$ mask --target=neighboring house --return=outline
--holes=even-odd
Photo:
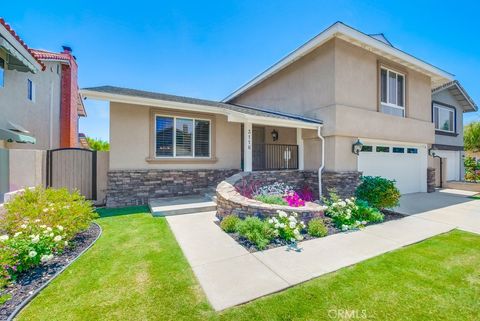
[[[381,34],[368,35],[339,22],[333,25],[231,94],[221,102],[210,101],[108,86],[83,89],[82,93],[86,98],[110,100],[110,166],[107,205],[114,206],[145,203],[149,198],[196,193],[239,170],[286,170],[299,169],[306,173],[320,176],[320,193],[334,187],[342,195],[352,194],[361,174],[381,176],[396,180],[401,193],[427,192],[427,176],[432,187],[432,175],[427,175],[434,162],[428,151],[437,144],[432,114],[432,90],[452,82],[453,75],[396,48]]]
[[[78,92],[77,75],[77,64],[70,48],[64,47],[63,53],[57,53],[41,50],[29,49],[8,24],[0,18],[0,104],[1,108],[0,121],[0,147],[19,149],[36,149],[43,150],[64,147],[79,147],[78,130],[78,118],[86,115],[84,106]]]
[[[455,80],[432,90],[432,120],[435,125],[435,143],[432,147],[435,154],[448,160],[446,167],[447,171],[445,180],[452,181],[464,180],[465,168],[464,170],[463,160],[465,156],[464,150],[463,133],[463,113],[478,111],[477,106],[457,80]]]

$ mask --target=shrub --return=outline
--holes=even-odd
[[[335,192],[329,191],[330,199],[324,198],[324,202],[327,206],[325,211],[325,215],[331,217],[336,227],[342,230],[348,230],[362,227],[366,222],[359,221],[355,218],[354,214],[358,209],[355,203],[355,198],[351,198],[343,200],[339,198]]]
[[[277,217],[273,217],[268,220],[268,222],[275,230],[277,235],[281,238],[290,242],[295,242],[303,239],[301,232],[305,227],[303,221],[298,222],[297,220],[298,214],[293,212],[290,216],[283,211],[277,211],[278,215]]]
[[[386,179],[381,177],[364,176],[361,180],[361,184],[357,187],[356,192],[356,196],[360,199],[368,202],[369,205],[379,209],[392,208],[399,205],[400,193],[398,189],[395,185],[395,181]]]
[[[294,190],[291,186],[284,183],[276,182],[275,183],[268,185],[263,186],[257,189],[257,190],[254,195],[254,196],[261,195],[269,195],[284,196],[290,192]]]
[[[327,235],[328,233],[328,229],[325,225],[324,220],[320,218],[314,218],[309,221],[307,230],[309,235],[316,237],[323,237]]]
[[[21,226],[27,222],[36,222],[40,225],[44,225],[52,227],[59,225],[63,227],[67,239],[69,239],[81,231],[89,227],[91,222],[97,215],[94,210],[92,204],[76,191],[71,193],[66,189],[58,189],[37,187],[33,189],[28,189],[23,193],[13,198],[10,202],[5,204],[6,211],[4,218],[0,224],[0,229],[5,231],[11,235],[19,231]]]
[[[248,217],[244,220],[239,222],[237,226],[238,231],[240,235],[244,237],[248,240],[256,245],[258,249],[263,250],[270,242],[276,235],[274,229],[268,223],[263,221],[256,217]]]
[[[226,232],[228,233],[232,233],[237,232],[237,226],[240,221],[240,220],[237,216],[233,215],[229,215],[225,217],[224,217],[220,223],[220,227]]]
[[[373,207],[369,206],[369,204],[365,201],[357,199],[356,201],[357,209],[356,213],[354,215],[355,218],[360,221],[373,222],[382,222],[384,219],[384,214],[382,213],[377,209]]]
[[[298,194],[301,199],[307,202],[311,202],[315,200],[313,193],[313,191],[311,187],[307,185],[304,185],[299,191],[298,189]]]
[[[239,184],[235,188],[239,194],[246,197],[247,198],[251,198],[255,195],[257,195],[257,191],[260,187],[260,182],[256,180],[250,181],[248,181],[244,178],[243,177]]]
[[[288,205],[287,201],[284,200],[282,196],[276,195],[258,195],[254,197],[254,199],[264,203],[267,204],[284,205]]]

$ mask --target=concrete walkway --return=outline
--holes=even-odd
[[[286,246],[251,254],[225,233],[215,223],[215,212],[211,212],[167,217],[168,222],[203,289],[215,310],[222,310],[286,288],[336,270],[451,230],[458,227],[474,232],[480,233],[480,201],[468,199],[463,202],[458,200],[447,210],[443,211],[438,207],[398,220],[370,226],[360,231],[339,234],[300,243],[301,252],[289,251]],[[412,202],[417,202],[419,197],[423,203],[430,193],[417,196],[410,196]],[[413,205],[405,201],[403,205],[413,211]],[[442,194],[431,196],[437,200],[442,200]],[[436,204],[434,199],[431,204]]]

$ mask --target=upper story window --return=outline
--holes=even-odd
[[[441,131],[455,133],[455,108],[447,106],[436,103],[433,103],[433,121],[435,125],[435,129]]]
[[[405,117],[405,75],[389,69],[382,67],[380,71],[380,100],[381,102],[380,111],[387,114],[398,116]]]
[[[161,158],[169,157],[174,158],[206,158],[210,157],[211,136],[211,124],[209,120],[191,118],[162,116],[157,115],[155,118],[155,156]]]
[[[33,102],[35,102],[35,85],[32,80],[28,79],[27,80],[27,99]]]
[[[5,63],[4,59],[0,58],[0,87],[4,87],[4,77]]]

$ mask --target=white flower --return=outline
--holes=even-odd
[[[68,241],[65,241],[64,244],[66,246],[68,246],[69,242],[68,244]]]
[[[338,203],[341,207],[345,207],[346,206],[346,202],[345,201],[341,201]]]
[[[296,227],[296,223],[294,222],[290,222],[289,225],[289,227],[293,229],[294,228]]]
[[[293,233],[296,235],[300,235],[300,233],[298,229],[294,229],[296,230],[293,230]]]
[[[284,228],[287,226],[283,223],[281,223],[280,222],[279,227],[283,229]]]
[[[39,260],[43,263],[48,262],[51,258],[50,259],[50,255],[42,255],[41,259]]]
[[[46,227],[46,225],[40,225],[40,228],[45,229]]]
[[[26,229],[27,227],[27,225],[26,224],[22,224],[20,227],[23,229]]]
[[[35,219],[34,221],[35,223],[39,223],[40,221],[40,219]]]
[[[306,225],[305,225],[304,221],[301,221],[300,224],[304,229]]]
[[[5,235],[0,236],[0,241],[4,242],[5,241],[9,239],[9,236],[5,234]]]
[[[303,236],[299,234],[300,235],[296,235],[296,239],[300,241],[301,239],[302,241],[304,237]]]
[[[59,225],[57,225],[57,227],[60,232],[63,231],[63,226]]]
[[[274,227],[277,228],[281,227],[279,226],[281,225],[277,222],[278,223],[275,223]]]
[[[54,237],[54,233],[53,232],[49,234],[50,237]]]
[[[48,208],[44,208],[43,211],[44,213],[45,211],[45,213],[49,211],[49,209]]]
[[[51,233],[52,229],[51,227],[47,227],[46,229],[49,233],[50,231]]]
[[[278,213],[279,217],[282,217],[283,218],[288,216],[284,211],[280,211],[279,209]]]
[[[62,240],[62,237],[60,235],[56,235],[58,236],[55,236],[54,241],[57,242],[58,242]]]
[[[14,234],[14,236],[15,238],[22,234],[22,232],[18,232]]]
[[[33,239],[31,239],[31,243],[35,244],[39,242],[40,238],[39,235],[31,235],[29,236]]]
[[[32,258],[36,256],[37,254],[37,252],[33,250],[29,252],[28,256]]]
[[[273,219],[269,219],[268,222],[268,223],[273,224],[274,220],[273,222]]]

